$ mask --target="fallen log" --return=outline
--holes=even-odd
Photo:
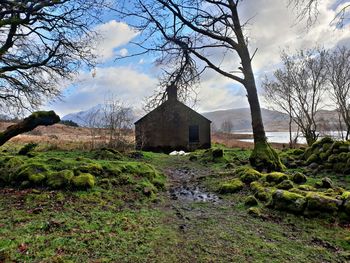
[[[59,122],[60,121],[60,117],[53,111],[38,111],[33,113],[29,116],[24,119],[20,122],[16,124],[9,126],[5,131],[0,133],[0,147],[13,137],[23,133],[28,132],[34,129],[38,126],[42,126],[40,125],[47,126],[52,125]]]

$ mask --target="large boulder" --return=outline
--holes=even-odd
[[[335,214],[341,206],[342,204],[342,200],[340,200],[317,193],[316,193],[311,192],[306,195],[307,204],[305,212],[306,215],[310,215],[331,214]]]

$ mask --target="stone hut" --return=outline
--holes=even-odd
[[[174,86],[169,86],[167,90],[168,100],[152,111],[137,121],[135,123],[136,149],[149,151],[164,152],[168,153],[174,150],[192,151],[198,149],[205,149],[211,147],[211,138],[210,129],[211,121],[206,118],[182,103],[177,98],[177,88]]]

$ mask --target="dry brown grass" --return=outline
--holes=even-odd
[[[50,126],[40,126],[30,132],[16,136],[9,141],[15,144],[38,143],[50,149],[70,150],[72,149],[89,150],[103,146],[107,144],[108,138],[105,132],[101,132],[96,129],[81,127],[73,127],[61,124],[57,124]],[[0,122],[0,131],[4,130],[13,123],[4,122]],[[127,140],[129,143],[133,143],[134,137],[133,133],[131,133],[127,136]]]

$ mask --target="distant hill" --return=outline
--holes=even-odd
[[[240,108],[238,109],[233,109],[223,110],[201,113],[212,122],[214,129],[220,129],[222,123],[226,120],[231,120],[235,131],[252,131],[251,124],[250,108]],[[288,115],[280,112],[266,109],[261,109],[264,125],[266,131],[288,131]],[[62,120],[70,120],[75,122],[81,126],[89,126],[88,119],[89,121],[89,116],[99,110],[98,118],[103,118],[102,112],[103,104],[99,104],[87,110],[69,114],[62,117]],[[338,122],[338,118],[335,111],[320,110],[316,118],[325,120],[329,129],[335,130]],[[134,122],[140,118],[145,114],[143,112],[132,110],[132,121]]]
[[[86,127],[94,126],[91,122],[91,121],[93,117],[95,121],[102,121],[104,118],[104,106],[103,104],[99,104],[87,110],[69,114],[62,117],[61,119],[64,121],[72,121],[78,124],[79,126]],[[138,117],[137,118],[137,113],[131,110],[130,113],[130,120],[135,121]],[[103,126],[103,123],[99,123],[102,124]]]
[[[246,108],[242,108],[238,109],[233,109],[216,111],[203,113],[204,116],[209,119],[213,122],[213,128],[220,129],[222,123],[226,120],[230,120],[233,124],[234,130],[243,131],[252,131],[251,124],[251,120],[250,109]],[[263,120],[266,130],[271,131],[288,130],[288,115],[280,112],[266,109],[261,109],[262,113]]]

